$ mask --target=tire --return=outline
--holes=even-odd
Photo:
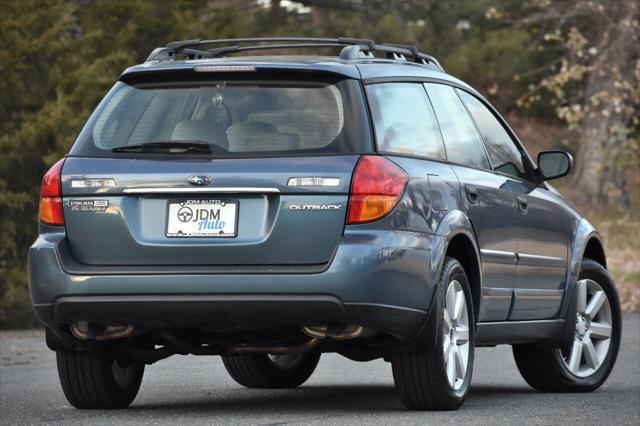
[[[66,398],[70,404],[79,409],[115,409],[128,407],[136,396],[140,387],[144,371],[144,364],[129,364],[125,366],[121,366],[111,353],[105,352],[90,351],[84,352],[56,351],[58,373],[62,388]]]
[[[522,376],[529,385],[542,392],[591,392],[601,386],[608,377],[615,363],[619,348],[621,332],[621,317],[619,300],[614,282],[603,266],[590,259],[583,259],[575,293],[578,298],[578,309],[577,318],[568,318],[567,321],[576,321],[576,330],[571,349],[560,349],[544,343],[513,345],[513,352],[516,364]],[[597,292],[601,290],[605,292],[606,298],[599,309],[593,314],[594,299],[602,298]],[[585,297],[581,307],[580,299],[581,287],[584,283]],[[592,313],[585,312],[591,307]]]
[[[446,257],[437,289],[440,293],[440,303],[435,303],[433,309],[437,309],[438,323],[441,329],[437,334],[437,344],[434,350],[430,352],[413,351],[396,349],[392,361],[393,377],[399,397],[406,408],[413,410],[456,410],[463,404],[467,396],[472,375],[474,355],[474,322],[473,307],[469,283],[463,267],[456,259]],[[452,300],[457,301],[464,296],[464,305],[458,309],[458,314],[450,315]],[[467,356],[466,364],[460,370],[456,367],[458,359],[463,362],[465,352]],[[453,383],[449,377],[448,370],[453,374]],[[450,293],[452,287],[455,293]],[[449,326],[450,321],[453,326]]]
[[[234,381],[247,388],[274,389],[295,388],[304,383],[314,371],[320,359],[320,353],[309,353],[305,354],[287,354],[279,355],[257,354],[222,356],[223,364]]]

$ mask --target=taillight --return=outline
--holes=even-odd
[[[64,158],[54,164],[47,172],[43,178],[41,186],[39,208],[39,220],[48,225],[60,226],[64,225],[61,192],[61,172],[64,162]]]
[[[354,224],[368,222],[380,219],[392,211],[399,201],[403,194],[408,180],[407,174],[396,164],[381,156],[362,156],[356,166],[352,182],[347,218],[347,224]]]

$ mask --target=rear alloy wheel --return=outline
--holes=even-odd
[[[140,387],[144,371],[144,364],[133,363],[121,364],[110,352],[88,351],[84,352],[58,351],[56,353],[59,377],[65,396],[71,405],[80,409],[114,409],[127,407],[135,399]]]
[[[577,316],[566,320],[575,322],[575,329],[572,343],[566,348],[559,348],[547,343],[537,343],[514,345],[513,351],[518,369],[527,383],[538,390],[548,392],[589,392],[598,388],[606,379],[614,366],[619,347],[621,330],[621,318],[618,295],[614,283],[605,269],[597,263],[589,259],[584,259],[575,290]]]
[[[433,308],[439,310],[441,329],[437,336],[437,345],[432,352],[409,351],[400,349],[396,350],[392,362],[394,380],[401,400],[407,408],[417,410],[453,410],[459,408],[466,398],[471,380],[474,355],[473,336],[473,311],[468,280],[461,264],[453,258],[446,258],[439,287],[444,302]]]
[[[320,359],[320,353],[308,353],[304,354],[254,354],[222,356],[223,364],[230,375],[238,384],[250,388],[294,388],[304,383],[314,371]]]
[[[449,285],[446,294],[446,300],[443,318],[443,351],[448,381],[450,386],[455,390],[460,389],[464,382],[468,366],[469,356],[469,320],[464,292],[461,285],[457,280],[453,280]]]

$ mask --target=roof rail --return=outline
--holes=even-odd
[[[171,42],[164,47],[155,48],[146,61],[159,61],[174,60],[177,54],[184,54],[188,59],[216,58],[239,52],[282,49],[327,48],[341,48],[340,59],[350,60],[374,57],[373,52],[383,52],[388,59],[403,60],[411,58],[414,62],[433,66],[438,69],[443,70],[439,62],[432,56],[419,52],[416,46],[390,43],[377,43],[369,39],[350,38],[346,37],[332,38],[281,37],[269,37],[265,38],[241,38],[208,40],[196,39]],[[240,44],[250,44],[254,45],[241,46]],[[212,48],[202,50],[208,46],[212,46]],[[276,43],[274,44],[261,44],[263,43]]]

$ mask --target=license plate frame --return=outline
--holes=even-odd
[[[213,239],[236,238],[238,234],[239,200],[217,199],[208,199],[173,199],[167,200],[166,206],[165,227],[165,237],[179,239]],[[231,212],[224,212],[224,225],[222,229],[218,230],[204,231],[200,230],[194,231],[193,227],[196,226],[200,227],[200,223],[204,214],[200,212],[203,208],[210,209],[213,207],[218,209],[218,218],[214,217],[211,222],[207,222],[204,226],[206,226],[210,223],[219,225],[223,215],[222,209],[231,209]],[[188,209],[183,216],[188,219],[184,221],[178,217],[178,212],[185,207]],[[233,227],[228,226],[229,217],[233,219]],[[193,221],[193,215],[200,218],[200,222]],[[211,211],[207,211],[206,220],[209,220],[208,216]],[[218,220],[213,223],[213,219]],[[188,211],[191,212],[189,216]]]

